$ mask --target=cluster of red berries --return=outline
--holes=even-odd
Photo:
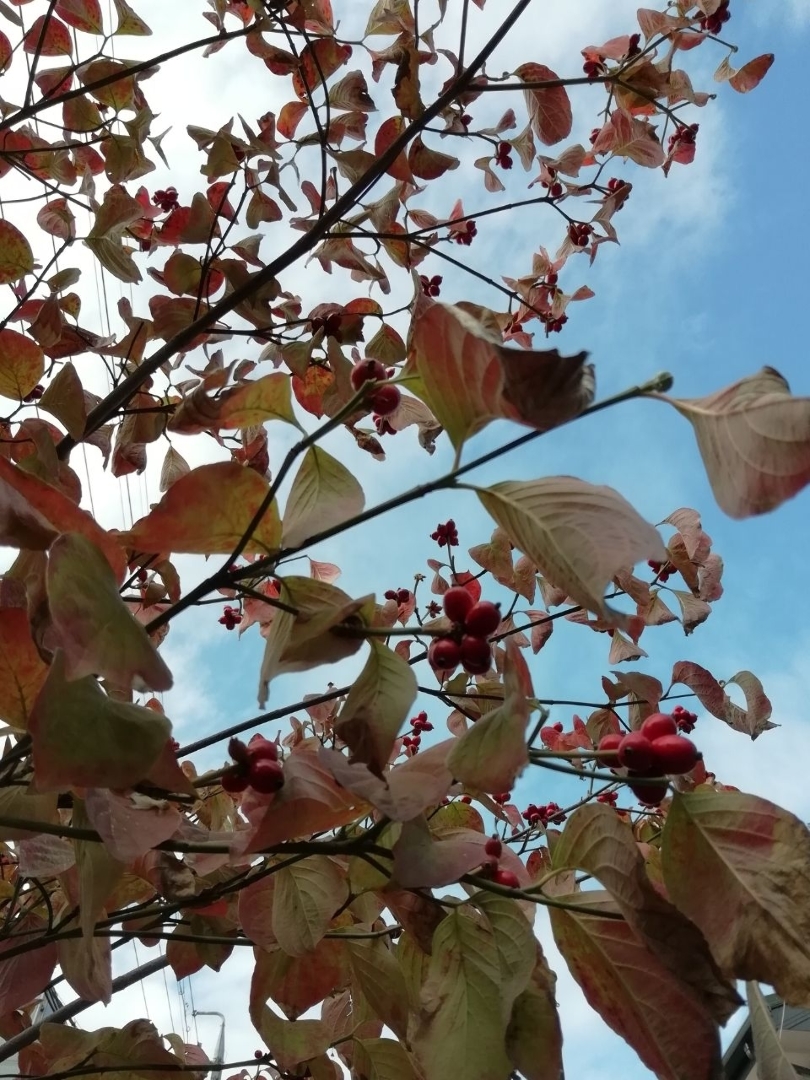
[[[545,827],[549,824],[561,824],[566,820],[566,816],[559,804],[551,802],[541,806],[530,803],[522,815],[531,827],[541,824]]]
[[[596,798],[596,801],[610,806],[615,808],[618,800],[618,791],[601,792]]]
[[[500,868],[498,864],[503,852],[503,846],[501,840],[496,836],[491,836],[485,844],[485,852],[489,860],[488,868],[490,880],[500,885],[511,888],[519,888],[521,883],[514,872]]]
[[[700,28],[710,34],[715,35],[719,33],[725,23],[730,19],[731,15],[729,8],[729,0],[721,0],[720,6],[712,15],[704,15],[700,20]]]
[[[678,127],[669,138],[668,143],[668,150],[671,154],[679,145],[694,145],[699,128],[699,124],[694,123],[687,126],[686,125]]]
[[[431,539],[437,542],[439,547],[448,546],[446,547],[458,546],[459,542],[457,527],[453,519],[449,519],[443,524],[438,524],[436,529],[431,535]]]
[[[170,187],[164,190],[162,189],[155,191],[152,197],[152,201],[153,205],[159,206],[162,211],[167,213],[175,209],[179,206],[178,193],[174,187]]]
[[[359,391],[368,383],[384,383],[371,393],[369,402],[374,414],[379,417],[386,417],[393,413],[399,405],[401,400],[401,394],[399,388],[384,381],[390,377],[389,370],[378,360],[367,358],[356,363],[352,369],[350,378],[354,391]]]
[[[494,160],[503,169],[508,170],[513,167],[513,162],[511,157],[512,147],[510,143],[505,141],[500,141],[497,147]]]
[[[310,321],[310,331],[313,335],[319,330],[323,330],[324,338],[332,337],[338,342],[342,341],[342,336],[341,332],[342,320],[341,314],[337,312],[333,312],[325,317],[316,317]]]
[[[228,631],[233,630],[236,626],[240,624],[242,620],[242,616],[238,609],[230,606],[226,605],[224,609],[223,614],[219,619],[219,623],[225,626]]]
[[[679,733],[676,719],[670,714],[656,713],[646,718],[640,729],[624,735],[611,733],[600,739],[598,764],[614,770],[617,764],[628,770],[629,786],[641,803],[650,806],[657,806],[667,793],[668,786],[664,777],[668,775],[680,775],[690,772],[700,760],[701,755],[693,743]],[[633,780],[656,780],[660,783],[633,783]]]
[[[434,639],[428,650],[428,660],[435,671],[453,671],[460,663],[470,675],[485,674],[491,668],[491,648],[487,638],[497,630],[501,621],[500,606],[488,601],[475,601],[470,592],[462,586],[453,586],[443,595],[444,614],[455,624],[451,635]]]
[[[499,805],[505,805],[511,801],[512,793],[507,791],[507,792],[496,793],[491,796],[492,800]]]
[[[673,709],[672,716],[680,733],[688,734],[693,731],[698,718],[696,713],[691,712],[678,705]]]
[[[648,560],[647,565],[655,574],[659,582],[666,583],[671,575],[676,571],[674,567],[669,561],[663,562],[655,560]]]
[[[563,193],[563,185],[558,181],[556,169],[548,168],[548,179],[541,181],[542,186],[548,189],[550,195],[554,198],[560,197]]]
[[[608,180],[607,189],[608,193],[612,195],[624,190],[625,188],[628,189],[625,195],[625,201],[629,194],[630,186],[628,182],[615,177]],[[623,204],[619,204],[617,208],[617,212],[623,208]]]
[[[564,313],[556,317],[550,312],[540,312],[539,319],[544,323],[547,333],[560,332],[562,328],[568,320],[568,316]]]
[[[230,794],[242,793],[249,786],[260,794],[270,794],[279,790],[284,784],[283,768],[279,762],[277,744],[256,733],[246,745],[236,737],[230,740],[228,750],[235,764],[224,771],[221,781],[223,789]]]
[[[477,226],[475,221],[466,221],[464,231],[453,231],[452,238],[456,243],[461,245],[470,246],[474,238],[477,234]]]
[[[407,603],[411,595],[409,589],[401,589],[395,590],[391,589],[386,591],[384,594],[385,599],[395,601],[399,604]]]
[[[44,387],[40,384],[35,385],[31,391],[26,395],[22,399],[24,403],[31,403],[40,399],[44,392]]]
[[[441,275],[435,275],[429,278],[425,275],[420,275],[420,283],[424,294],[429,297],[439,297],[441,286],[443,279]]]
[[[579,247],[586,247],[594,230],[590,224],[582,222],[570,222],[568,229],[568,237],[573,245]]]
[[[432,731],[433,727],[432,723],[428,720],[426,712],[422,711],[410,720],[412,732],[403,738],[402,743],[403,747],[411,751],[412,755],[417,753],[421,743],[421,733]]]

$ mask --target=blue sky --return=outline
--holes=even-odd
[[[743,59],[772,50],[778,60],[758,90],[744,97],[718,86],[719,99],[702,111],[696,162],[664,177],[616,168],[637,186],[617,221],[623,245],[603,247],[593,269],[580,257],[566,268],[565,286],[588,282],[596,298],[575,306],[568,327],[551,342],[565,353],[588,349],[597,367],[598,397],[606,396],[666,369],[674,373],[679,396],[700,396],[770,363],[786,376],[795,394],[810,393],[805,357],[806,254],[809,228],[799,205],[808,161],[805,74],[810,4],[759,5],[732,0],[731,39],[741,42]],[[746,667],[762,678],[780,727],[753,743],[702,713],[694,737],[721,779],[775,799],[808,820],[810,799],[805,780],[810,728],[806,714],[808,633],[803,606],[809,572],[806,554],[810,507],[806,492],[771,516],[734,523],[715,507],[688,424],[665,404],[635,401],[552,433],[473,477],[478,483],[567,472],[618,488],[649,521],[658,521],[681,505],[697,508],[726,565],[725,594],[707,623],[686,639],[677,624],[648,632],[641,641],[652,657],[635,666],[666,681],[674,660],[694,659],[723,679]],[[217,609],[208,609],[174,625],[164,648],[178,687],[165,699],[183,742],[254,715],[261,643],[255,630],[238,639],[216,623]],[[437,550],[428,537],[438,521],[453,515],[460,524],[461,549],[487,539],[492,527],[470,494],[435,496],[409,506],[359,535],[347,534],[311,553],[343,567],[341,586],[354,595],[408,584]],[[554,950],[541,915],[537,927],[558,975],[568,1076],[581,1080],[645,1077],[649,1075],[585,1005]],[[520,33],[506,42],[504,67],[530,59],[577,74],[577,48],[632,29],[632,4],[600,5],[582,1],[573,24],[569,4],[551,4],[528,56]],[[608,673],[606,638],[572,626],[559,626],[531,668],[541,697],[598,699],[600,675]],[[180,155],[185,122],[215,124],[208,113],[242,110],[248,120],[275,105],[276,87],[249,90],[250,108],[235,99],[246,89],[235,63],[224,59],[207,85],[178,74],[164,109],[177,127],[167,143]],[[445,442],[430,459],[409,430],[386,443],[390,460],[378,465],[338,434],[325,444],[358,472],[371,505],[405,486],[439,474],[452,460]],[[499,273],[523,272],[539,242],[553,248],[560,235],[549,214],[536,219],[494,217],[481,225],[469,258]],[[229,1056],[249,1056],[258,1041],[243,1018],[250,957],[238,954],[217,978],[201,974],[193,979],[197,1008],[219,1008],[225,999],[238,1002],[229,1018]],[[271,688],[270,709],[350,677],[361,661],[279,680]],[[312,266],[284,284],[301,292],[306,306],[354,291]],[[574,801],[577,785],[531,773],[521,781],[517,802]],[[422,269],[445,276],[442,300],[469,299],[500,306],[491,293],[431,258]],[[445,214],[459,194],[469,210],[492,204],[477,173],[459,171],[445,187]],[[93,475],[93,486],[108,524],[121,524],[128,514],[109,480]],[[140,1007],[140,993],[132,992],[105,1011],[98,1007],[86,1014],[88,1026],[110,1023]],[[196,185],[197,158],[186,156],[170,174],[158,173],[148,184]],[[130,484],[136,517],[157,494],[154,462],[145,477]],[[587,137],[599,101],[593,91],[583,91],[574,139]],[[177,32],[153,0],[137,7],[168,42]],[[467,455],[490,449],[514,432],[495,424],[468,446]],[[496,17],[494,0],[471,21],[471,50]],[[277,467],[288,443],[288,433],[271,432],[271,467]],[[165,1016],[162,978],[149,986],[148,1001],[154,1013]],[[707,76],[695,84],[711,90],[711,73],[724,54],[720,50],[706,61]],[[201,767],[222,763],[224,750],[199,756]],[[525,190],[525,174],[514,169],[509,193]],[[182,559],[186,581],[199,576],[202,568]],[[571,708],[558,708],[552,716],[570,726]],[[364,18],[368,5],[356,3],[348,19]],[[192,461],[197,450],[183,441],[177,445]],[[507,103],[502,99],[490,106],[496,119]],[[523,124],[520,100],[511,102]]]

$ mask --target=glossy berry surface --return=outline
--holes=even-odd
[[[520,881],[514,872],[508,870],[498,869],[492,874],[492,881],[500,885],[511,888],[520,888]]]
[[[460,656],[461,662],[466,671],[471,674],[485,674],[491,668],[491,649],[488,643],[484,638],[466,634],[462,639],[460,650]]]
[[[485,853],[491,858],[496,859],[500,858],[502,851],[502,843],[500,839],[496,837],[492,837],[485,843]]]
[[[385,381],[386,377],[386,370],[384,366],[380,361],[372,359],[365,359],[355,364],[351,371],[350,378],[353,387],[357,392],[368,382],[379,381],[377,382]]]
[[[617,751],[622,742],[622,736],[617,733],[610,733],[602,737],[598,745],[598,751]],[[615,753],[609,757],[597,757],[598,764],[606,768],[613,768],[619,763]]]
[[[645,806],[654,807],[658,806],[668,793],[668,784],[663,780],[656,783],[636,783],[630,782],[629,786],[640,803]]]
[[[656,765],[660,768],[661,772],[673,775],[680,775],[691,771],[700,759],[700,754],[693,742],[681,735],[670,734],[657,739],[653,745],[653,751]]]
[[[481,638],[487,637],[497,630],[501,621],[501,615],[499,606],[489,601],[480,601],[471,606],[464,620],[464,628],[467,634]]]
[[[428,660],[434,670],[443,671],[453,671],[461,661],[461,649],[458,643],[449,638],[440,638],[434,640],[431,644],[428,651]]]
[[[463,623],[471,609],[475,606],[475,602],[470,592],[462,586],[453,586],[447,590],[442,597],[445,614],[452,622]]]
[[[671,715],[660,713],[655,713],[646,718],[642,724],[640,730],[652,743],[665,736],[677,734],[677,726],[675,721]]]
[[[396,410],[400,403],[401,399],[401,393],[398,387],[388,384],[380,387],[372,396],[370,400],[371,407],[376,414],[382,417],[388,416]]]
[[[240,770],[236,768],[229,768],[222,774],[221,783],[223,790],[230,794],[237,794],[245,791],[248,786],[248,777]]]
[[[276,743],[269,740],[259,734],[252,736],[247,747],[247,752],[250,760],[255,761],[263,759],[274,761],[278,761],[278,748]]]
[[[280,764],[267,758],[263,758],[253,762],[250,768],[248,780],[251,787],[256,791],[262,794],[270,794],[280,789],[284,783],[284,777],[283,770]]]
[[[639,731],[628,733],[623,737],[618,749],[618,756],[619,764],[627,768],[637,770],[645,770],[651,767],[655,762],[655,752],[649,739]]]

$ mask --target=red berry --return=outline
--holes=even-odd
[[[695,745],[689,739],[677,734],[668,734],[658,739],[652,747],[655,765],[659,767],[662,773],[674,775],[679,775],[690,772],[700,759],[700,754]]]
[[[617,751],[622,742],[622,736],[617,733],[610,733],[602,737],[598,745],[599,752],[612,751]],[[598,764],[605,768],[615,768],[618,762],[615,752],[610,757],[602,756],[596,758]]]
[[[460,657],[462,665],[469,674],[485,674],[491,668],[491,649],[489,644],[484,638],[466,634],[462,639],[460,650]]]
[[[278,760],[278,748],[276,743],[269,740],[259,734],[255,734],[250,740],[247,748],[249,757],[251,762],[264,759],[270,760],[274,762]]]
[[[520,881],[514,872],[508,870],[496,869],[492,876],[493,882],[506,887],[513,888],[520,888]]]
[[[548,271],[545,279],[547,285],[551,286],[555,286],[558,281],[558,276],[557,272],[553,271]]]
[[[502,853],[502,843],[500,839],[496,837],[492,837],[485,843],[485,852],[489,858],[499,859]]]
[[[551,725],[551,729],[557,732],[561,732],[565,729],[563,723],[558,721]]]
[[[467,805],[471,804],[472,800],[471,796],[467,795],[460,796],[460,802]]]
[[[396,410],[400,403],[401,399],[401,393],[398,387],[391,385],[384,385],[373,394],[370,400],[371,407],[376,414],[382,417],[388,416]]]
[[[563,193],[563,185],[559,182],[555,182],[549,190],[550,195],[554,198],[560,197]]]
[[[283,786],[284,782],[283,770],[280,764],[267,758],[252,761],[249,772],[249,783],[258,793],[267,794],[275,792]]]
[[[221,780],[221,784],[224,791],[230,794],[237,794],[242,792],[248,787],[248,777],[240,770],[236,768],[228,768],[223,774]]]
[[[497,630],[501,621],[500,606],[489,601],[479,601],[470,608],[464,620],[464,628],[467,634],[481,638],[486,638]]]
[[[428,660],[432,668],[437,671],[453,671],[461,661],[461,649],[458,643],[449,638],[437,638],[430,644],[428,651]]]
[[[663,737],[677,734],[677,726],[673,717],[667,714],[659,713],[655,713],[646,718],[642,724],[640,730],[651,742],[655,742]]]
[[[443,604],[445,613],[451,621],[463,624],[468,614],[475,604],[474,599],[469,591],[462,586],[455,586],[448,589],[443,596]]]
[[[649,769],[653,764],[657,764],[657,756],[649,739],[640,731],[634,731],[624,736],[619,746],[618,759],[620,764],[624,767],[639,771]]]
[[[663,780],[659,783],[648,783],[644,784],[631,782],[629,785],[639,802],[646,806],[654,807],[659,805],[666,796],[668,791],[668,784]]]
[[[358,392],[365,383],[375,381],[385,381],[386,377],[386,370],[384,366],[380,361],[373,359],[366,359],[355,364],[351,371],[350,378],[353,388]]]

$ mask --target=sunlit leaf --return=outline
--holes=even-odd
[[[772,1013],[757,983],[748,981],[746,988],[750,1022],[758,1080],[799,1080],[800,1072],[794,1067],[782,1037],[782,1032],[775,1029]]]
[[[352,519],[362,512],[365,504],[363,489],[353,474],[339,461],[320,447],[314,445],[308,449],[295,477],[288,496],[283,519],[282,540],[285,547],[297,547],[303,544],[309,537]]]
[[[281,869],[276,873],[272,909],[272,925],[273,935],[283,951],[293,956],[301,956],[313,949],[322,938],[336,912],[348,896],[348,887],[345,876],[334,863],[324,856],[314,856]]]
[[[553,145],[568,137],[571,132],[573,120],[570,100],[565,86],[558,86],[545,89],[524,89],[524,95],[533,130],[544,145]],[[522,82],[558,81],[560,76],[544,65],[533,63],[527,63],[519,66],[514,73]]]
[[[20,608],[0,608],[0,719],[10,726],[22,731],[27,729],[31,708],[48,670],[33,642],[29,621],[25,611]],[[14,788],[5,788],[4,792],[19,790]]]
[[[0,285],[15,282],[33,270],[34,264],[33,254],[29,242],[20,230],[3,217],[0,221]],[[2,333],[9,333],[5,329]]]

